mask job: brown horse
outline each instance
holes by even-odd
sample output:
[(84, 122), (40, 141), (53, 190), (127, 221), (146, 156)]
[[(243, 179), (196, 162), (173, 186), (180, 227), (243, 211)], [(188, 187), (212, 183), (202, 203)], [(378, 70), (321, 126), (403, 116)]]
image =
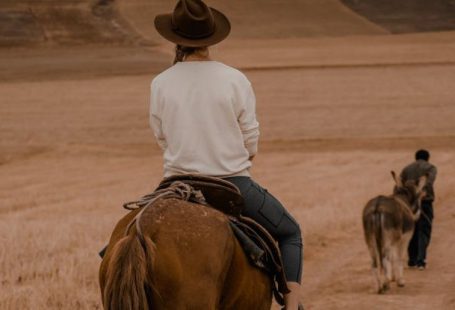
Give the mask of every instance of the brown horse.
[(133, 224), (126, 234), (127, 228), (139, 210), (132, 211), (118, 222), (113, 232), (105, 255), (100, 267), (99, 276), (102, 297), (104, 308), (109, 310), (166, 309), (270, 309), (272, 300), (272, 283), (270, 277), (250, 264), (239, 243), (231, 230), (227, 216), (216, 210), (206, 206), (174, 198), (158, 200), (141, 214), (139, 231)]

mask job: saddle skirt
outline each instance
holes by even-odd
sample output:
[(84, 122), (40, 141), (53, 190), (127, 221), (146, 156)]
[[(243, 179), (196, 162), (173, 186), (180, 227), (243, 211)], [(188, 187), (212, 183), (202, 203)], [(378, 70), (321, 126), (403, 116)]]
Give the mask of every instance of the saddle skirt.
[[(280, 305), (284, 305), (284, 294), (291, 292), (287, 286), (280, 252), (277, 243), (269, 233), (260, 224), (249, 218), (240, 215), (244, 209), (244, 201), (239, 189), (233, 184), (222, 179), (213, 177), (187, 174), (172, 176), (164, 179), (152, 194), (144, 196), (141, 200), (124, 204), (124, 207), (131, 210), (131, 205), (135, 205), (140, 208), (148, 207), (152, 199), (156, 197), (156, 193), (162, 192), (179, 182), (189, 185), (192, 189), (192, 193), (202, 194), (203, 199), (199, 198), (197, 202), (214, 208), (222, 212), (228, 216), (232, 230), (250, 261), (251, 264), (261, 269), (271, 276), (273, 282), (273, 291), (275, 299)], [(176, 196), (170, 195), (169, 198), (176, 198)]]
[(259, 224), (253, 220), (247, 217), (240, 216), (239, 218), (230, 217), (230, 224), (233, 231), (238, 240), (250, 261), (253, 265), (267, 272), (273, 278), (273, 293), (276, 300), (280, 305), (284, 306), (284, 294), (290, 293), (284, 272), (281, 254), (276, 242), (270, 234)]

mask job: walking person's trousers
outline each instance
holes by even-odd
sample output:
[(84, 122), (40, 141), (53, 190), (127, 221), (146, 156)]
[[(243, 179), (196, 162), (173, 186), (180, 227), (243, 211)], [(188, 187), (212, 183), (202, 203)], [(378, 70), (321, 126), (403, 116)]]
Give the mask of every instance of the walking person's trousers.
[(409, 244), (408, 251), (409, 258), (408, 263), (409, 266), (426, 267), (426, 257), (427, 249), (429, 245), (431, 238), (433, 215), (433, 207), (432, 205), (433, 201), (429, 200), (423, 200), (421, 206), (421, 215), (416, 223), (414, 232), (411, 240)]

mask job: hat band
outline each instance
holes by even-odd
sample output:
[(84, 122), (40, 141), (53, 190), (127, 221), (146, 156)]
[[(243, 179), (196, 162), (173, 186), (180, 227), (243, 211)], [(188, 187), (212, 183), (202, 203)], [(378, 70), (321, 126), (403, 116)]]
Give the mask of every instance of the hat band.
[(208, 37), (215, 33), (216, 28), (216, 24), (213, 25), (212, 29), (210, 29), (207, 33), (197, 34), (189, 34), (179, 29), (177, 25), (176, 27), (173, 22), (173, 31), (183, 37), (190, 39), (200, 39)]

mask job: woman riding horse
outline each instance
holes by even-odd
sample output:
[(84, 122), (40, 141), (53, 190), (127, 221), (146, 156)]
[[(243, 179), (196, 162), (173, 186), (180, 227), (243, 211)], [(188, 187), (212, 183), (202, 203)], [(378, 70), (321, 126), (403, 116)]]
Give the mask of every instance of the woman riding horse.
[[(299, 293), (302, 269), (302, 239), (299, 225), (277, 199), (272, 196), (268, 191), (252, 180), (249, 169), (256, 154), (259, 134), (259, 125), (256, 119), (255, 104), (255, 96), (249, 80), (238, 70), (211, 59), (208, 47), (221, 41), (227, 37), (230, 31), (230, 22), (224, 14), (208, 6), (199, 0), (182, 0), (177, 3), (173, 13), (158, 15), (155, 19), (155, 27), (161, 36), (177, 45), (174, 65), (154, 78), (151, 87), (150, 124), (159, 145), (164, 153), (164, 177), (183, 174), (198, 174), (222, 178), (236, 185), (244, 198), (246, 207), (243, 215), (253, 219), (264, 227), (277, 241), (281, 251), (285, 273), (291, 293), (285, 295), (286, 309), (299, 309)], [(143, 242), (143, 248), (160, 256), (159, 251), (154, 251), (153, 242)], [(224, 259), (237, 256), (227, 251)], [(169, 218), (164, 216), (163, 222)], [(258, 305), (255, 309), (262, 308)], [(245, 273), (242, 277), (248, 277)]]

